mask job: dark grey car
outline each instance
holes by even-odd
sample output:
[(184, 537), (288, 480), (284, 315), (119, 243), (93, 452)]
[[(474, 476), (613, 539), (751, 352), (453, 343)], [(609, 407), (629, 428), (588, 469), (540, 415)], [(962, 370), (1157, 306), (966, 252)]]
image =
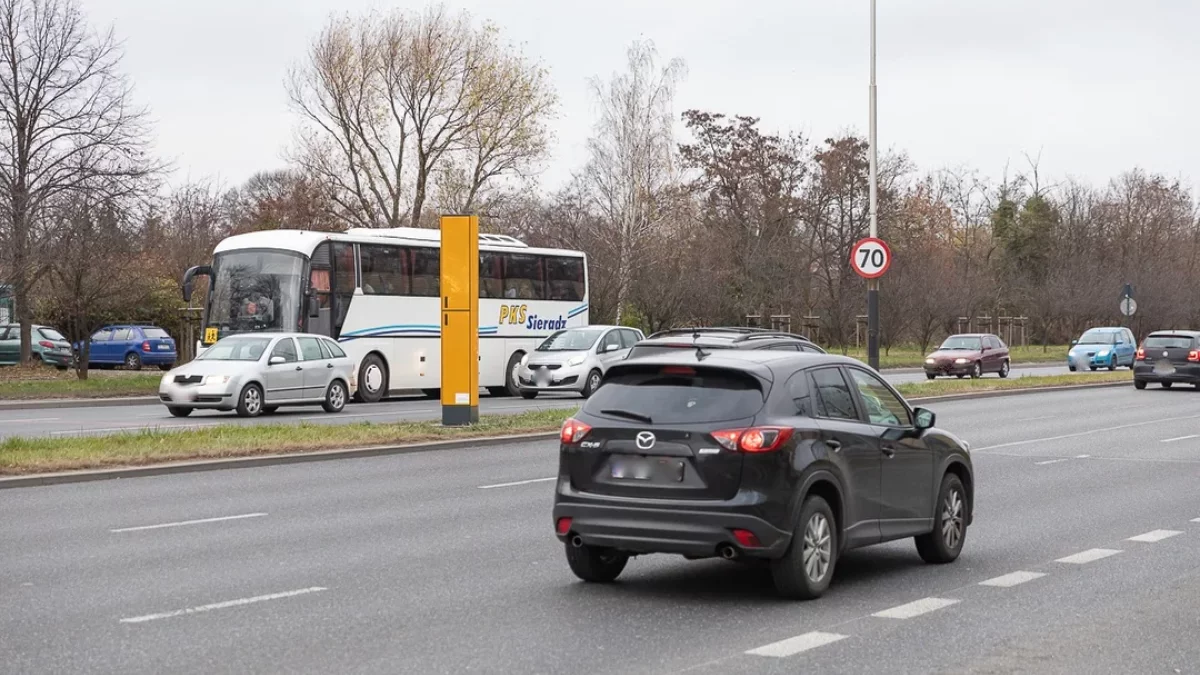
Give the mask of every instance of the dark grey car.
[(599, 390), (561, 430), (560, 469), (552, 518), (573, 572), (586, 581), (613, 582), (633, 555), (669, 552), (691, 558), (757, 558), (769, 561), (778, 590), (788, 597), (813, 598), (825, 592), (840, 554), (847, 550), (913, 536), (921, 558), (935, 564), (956, 560), (973, 517), (975, 484), (968, 444), (934, 426), (933, 412), (912, 407), (869, 367), (847, 357), (766, 350), (676, 350), (613, 365)]

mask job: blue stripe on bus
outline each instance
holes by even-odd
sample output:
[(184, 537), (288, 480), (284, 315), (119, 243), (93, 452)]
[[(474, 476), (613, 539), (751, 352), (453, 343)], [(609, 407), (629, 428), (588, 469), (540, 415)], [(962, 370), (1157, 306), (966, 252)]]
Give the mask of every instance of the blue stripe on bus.
[(587, 311), (589, 305), (585, 304), (569, 311), (567, 315), (568, 318), (573, 318)]

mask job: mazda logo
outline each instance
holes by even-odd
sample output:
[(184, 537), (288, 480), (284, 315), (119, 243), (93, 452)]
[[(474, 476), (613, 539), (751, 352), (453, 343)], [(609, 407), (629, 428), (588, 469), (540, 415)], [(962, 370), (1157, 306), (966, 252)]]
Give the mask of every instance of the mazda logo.
[(656, 442), (656, 438), (654, 434), (648, 431), (638, 432), (636, 439), (636, 444), (639, 449), (644, 450), (648, 450), (652, 448)]

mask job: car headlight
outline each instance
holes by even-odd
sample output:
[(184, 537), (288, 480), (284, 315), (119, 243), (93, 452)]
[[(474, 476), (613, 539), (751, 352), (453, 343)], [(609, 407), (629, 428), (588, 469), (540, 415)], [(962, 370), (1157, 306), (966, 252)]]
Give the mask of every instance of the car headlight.
[(206, 385), (215, 385), (228, 383), (231, 377), (227, 375), (222, 376), (220, 375), (210, 375), (204, 377), (203, 384)]
[(935, 360), (932, 358), (927, 358), (926, 360), (925, 358), (925, 363), (931, 365), (935, 364)]
[(1097, 356), (1101, 357), (1105, 357), (1109, 355), (1109, 350), (1105, 349), (1106, 350), (1100, 350), (1097, 354)]
[(578, 356), (571, 359), (567, 362), (567, 365), (572, 367), (582, 365), (587, 358), (584, 356)]
[(968, 363), (969, 360), (965, 358), (956, 358), (955, 363), (960, 365)]
[(530, 357), (529, 353), (525, 353), (522, 357), (520, 361), (520, 365), (523, 367), (527, 365)]

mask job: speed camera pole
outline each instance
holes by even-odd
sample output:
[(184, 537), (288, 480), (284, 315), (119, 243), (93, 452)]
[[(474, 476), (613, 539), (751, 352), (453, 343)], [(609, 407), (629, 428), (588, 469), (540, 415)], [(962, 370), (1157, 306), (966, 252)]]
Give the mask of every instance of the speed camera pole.
[[(870, 76), (869, 99), (869, 213), (871, 238), (878, 238), (877, 215), (877, 140), (876, 117), (876, 0), (870, 0)], [(874, 369), (879, 370), (879, 278), (868, 279), (868, 296), (867, 300), (868, 330), (867, 348), (869, 365)]]

